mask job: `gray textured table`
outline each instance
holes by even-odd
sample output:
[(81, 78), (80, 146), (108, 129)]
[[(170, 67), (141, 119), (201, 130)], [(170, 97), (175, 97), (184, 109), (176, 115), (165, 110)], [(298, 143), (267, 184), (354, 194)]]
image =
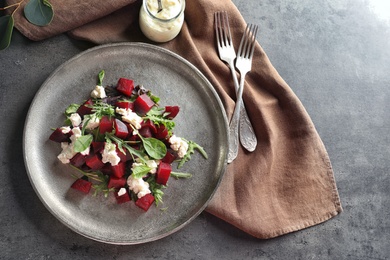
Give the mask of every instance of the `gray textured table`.
[(390, 8), (388, 1), (360, 0), (350, 1), (342, 0), (309, 1), (285, 0), (263, 1), (233, 0), (247, 21), (261, 26), (258, 39), (275, 67), (301, 100), (312, 118), (329, 153), (334, 169), (336, 179), (344, 210), (340, 215), (320, 225), (274, 239), (263, 241), (250, 236), (209, 214), (203, 213), (189, 225), (173, 235), (148, 244), (132, 246), (117, 246), (98, 243), (74, 233), (54, 218), (40, 202), (28, 180), (22, 157), (22, 134), (24, 121), (31, 101), (39, 87), (55, 68), (76, 54), (91, 46), (86, 43), (78, 42), (62, 35), (40, 42), (31, 42), (15, 31), (10, 48), (0, 53), (0, 104), (2, 119), (0, 126), (1, 181), (0, 190), (0, 259), (7, 259), (203, 259), (390, 259), (390, 176), (390, 116)]

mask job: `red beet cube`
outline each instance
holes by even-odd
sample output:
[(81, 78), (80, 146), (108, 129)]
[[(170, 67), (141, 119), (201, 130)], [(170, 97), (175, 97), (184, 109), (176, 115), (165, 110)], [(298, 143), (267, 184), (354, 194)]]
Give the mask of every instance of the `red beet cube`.
[(120, 178), (124, 176), (125, 174), (125, 162), (119, 162), (117, 165), (113, 166), (111, 164), (111, 167), (112, 175), (118, 178)]
[(151, 128), (145, 127), (147, 128), (142, 128), (139, 130), (139, 134), (143, 137), (148, 138), (148, 137), (152, 137), (152, 133), (150, 129)]
[(168, 134), (168, 130), (164, 125), (160, 124), (162, 125), (157, 126), (157, 131), (155, 135), (155, 138), (160, 139), (160, 140), (165, 139), (167, 138), (169, 133)]
[(123, 94), (130, 97), (134, 88), (134, 84), (133, 80), (124, 78), (120, 78), (118, 81), (117, 86), (117, 90)]
[(119, 157), (121, 162), (125, 162), (129, 160), (128, 156), (125, 149), (124, 148), (124, 153), (119, 150), (119, 148), (116, 148), (116, 152), (118, 156)]
[(93, 151), (95, 153), (101, 152), (104, 148), (105, 142), (103, 142), (93, 141), (91, 145), (92, 145)]
[(129, 109), (133, 110), (134, 108), (134, 104), (133, 102), (125, 101), (119, 101), (115, 103), (116, 107), (122, 108), (125, 109)]
[(86, 159), (86, 155), (82, 155), (81, 153), (77, 153), (77, 154), (73, 156), (70, 160), (70, 163), (74, 166), (79, 168), (85, 163)]
[(58, 129), (55, 129), (51, 135), (50, 134), (49, 140), (60, 143), (63, 142), (69, 142), (70, 140), (71, 132), (69, 133), (64, 134), (60, 128), (56, 128)]
[(162, 160), (162, 162), (166, 163), (171, 164), (176, 158), (175, 154), (169, 151), (168, 150), (165, 156)]
[(170, 113), (166, 116), (170, 119), (172, 119), (176, 117), (180, 110), (180, 107), (178, 106), (165, 106), (165, 113)]
[(157, 170), (156, 175), (156, 182), (163, 185), (167, 185), (166, 184), (170, 176), (171, 172), (172, 169), (170, 164), (169, 163), (161, 162), (160, 163)]
[(143, 121), (141, 124), (141, 129), (145, 128), (149, 128), (153, 134), (157, 133), (157, 129), (155, 124), (151, 121), (149, 120), (145, 120), (147, 121)]
[(104, 164), (98, 155), (99, 154), (94, 154), (94, 155), (86, 157), (85, 162), (87, 166), (93, 170), (97, 170), (101, 169), (104, 165)]
[(113, 128), (113, 118), (112, 118), (108, 116), (103, 116), (100, 121), (99, 126), (99, 131), (102, 135), (103, 134), (106, 132), (111, 132)]
[(118, 178), (117, 178), (114, 176), (110, 176), (107, 187), (110, 188), (114, 188), (119, 189), (125, 186), (126, 182), (126, 179), (124, 177)]
[(119, 190), (118, 192), (115, 192), (115, 197), (118, 204), (120, 204), (130, 201), (131, 199), (128, 192), (127, 191), (126, 189), (126, 193), (122, 194), (123, 195), (118, 195)]
[(82, 104), (84, 105), (82, 105), (78, 108), (77, 113), (82, 117), (87, 114), (91, 114), (93, 113), (92, 111), (92, 107), (93, 103), (92, 99), (88, 99), (87, 101)]
[(146, 113), (150, 111), (150, 110), (155, 104), (147, 94), (143, 94), (139, 96), (138, 96), (136, 100), (134, 102), (134, 110), (141, 115), (145, 115)]
[(125, 123), (118, 119), (115, 119), (114, 121), (115, 135), (120, 138), (123, 139), (125, 139), (127, 136), (129, 132), (128, 133), (128, 129)]
[(87, 194), (90, 190), (92, 186), (92, 183), (86, 180), (79, 178), (81, 179), (77, 179), (71, 186), (71, 188), (75, 189)]
[(155, 199), (153, 195), (151, 194), (146, 194), (146, 195), (138, 199), (135, 203), (136, 205), (145, 211), (147, 211), (150, 207), (152, 203), (153, 203)]

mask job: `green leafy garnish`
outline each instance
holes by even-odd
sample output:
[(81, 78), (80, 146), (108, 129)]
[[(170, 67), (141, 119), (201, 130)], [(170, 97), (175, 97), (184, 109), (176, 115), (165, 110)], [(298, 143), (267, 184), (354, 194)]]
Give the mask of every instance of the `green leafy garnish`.
[(132, 167), (132, 172), (133, 178), (141, 178), (147, 174), (152, 168), (145, 165), (138, 165), (133, 168)]
[(0, 50), (6, 49), (9, 45), (11, 41), (14, 24), (14, 19), (12, 15), (6, 15), (1, 17), (0, 18)]
[(145, 181), (149, 183), (149, 189), (151, 190), (153, 197), (154, 195), (156, 205), (158, 206), (159, 203), (163, 203), (162, 196), (163, 198), (164, 193), (162, 190), (162, 189), (167, 187), (156, 182), (154, 174), (148, 177), (149, 178)]
[(185, 162), (189, 161), (191, 159), (191, 155), (197, 150), (200, 152), (205, 159), (208, 159), (208, 156), (204, 149), (199, 145), (193, 141), (189, 141), (185, 140), (188, 144), (188, 148), (187, 152), (183, 158), (180, 161), (177, 167), (178, 169), (182, 167), (183, 166)]
[(98, 75), (98, 85), (102, 86), (104, 77), (105, 75), (105, 71), (103, 70), (101, 70)]
[(182, 178), (191, 178), (192, 176), (192, 174), (188, 173), (178, 172), (174, 172), (172, 171), (170, 176), (171, 176), (177, 179)]
[[(112, 133), (105, 133), (106, 140), (110, 140), (116, 143), (118, 147), (118, 149), (122, 152), (124, 152), (124, 148), (128, 150), (132, 156), (134, 156), (137, 156), (142, 162), (146, 164), (146, 159), (147, 155), (141, 151), (137, 150), (133, 148), (129, 145), (123, 140), (117, 137)], [(133, 158), (134, 161), (134, 157)]]
[(83, 135), (77, 138), (74, 144), (74, 151), (77, 152), (81, 152), (87, 149), (91, 144), (93, 140), (93, 136), (90, 134), (86, 134), (88, 135)]
[(65, 110), (65, 114), (66, 116), (70, 116), (71, 114), (76, 113), (78, 109), (81, 106), (78, 104), (72, 104), (68, 106)]
[(92, 112), (94, 112), (97, 118), (101, 119), (104, 116), (114, 116), (115, 114), (115, 107), (107, 103), (101, 101), (101, 100), (96, 100), (94, 103), (93, 107), (92, 105)]
[(162, 159), (166, 155), (167, 151), (166, 145), (161, 141), (155, 138), (150, 137), (148, 138), (144, 138), (139, 135), (140, 136), (143, 143), (144, 148), (147, 153), (151, 158), (156, 159)]

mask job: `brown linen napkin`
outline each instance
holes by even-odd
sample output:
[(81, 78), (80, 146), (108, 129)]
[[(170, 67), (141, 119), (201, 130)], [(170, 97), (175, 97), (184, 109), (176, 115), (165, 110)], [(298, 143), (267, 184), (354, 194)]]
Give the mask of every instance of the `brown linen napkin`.
[[(262, 48), (257, 43), (251, 72), (247, 74), (244, 95), (244, 100), (258, 139), (257, 149), (252, 153), (248, 153), (241, 149), (236, 160), (228, 166), (219, 188), (208, 206), (207, 211), (258, 238), (270, 238), (308, 227), (325, 221), (340, 213), (342, 209), (330, 161), (325, 148), (309, 116), (299, 100), (274, 68)], [(24, 21), (19, 13), (15, 25), (23, 34), (36, 41), (75, 28), (69, 32), (69, 36), (99, 44), (126, 41), (140, 41), (149, 42), (139, 30), (137, 19), (140, 1), (127, 0), (117, 1), (113, 4), (100, 1), (84, 0), (80, 9), (71, 7), (80, 1), (70, 0), (66, 1), (50, 0), (57, 14), (53, 22), (49, 27), (36, 27)], [(170, 42), (159, 45), (175, 52), (187, 59), (205, 74), (219, 94), (225, 107), (229, 118), (233, 113), (235, 96), (229, 68), (220, 60), (216, 51), (216, 42), (213, 26), (215, 11), (224, 10), (228, 12), (235, 45), (237, 47), (246, 25), (244, 20), (235, 6), (230, 0), (209, 1), (205, 0), (186, 1), (185, 23), (179, 36)]]

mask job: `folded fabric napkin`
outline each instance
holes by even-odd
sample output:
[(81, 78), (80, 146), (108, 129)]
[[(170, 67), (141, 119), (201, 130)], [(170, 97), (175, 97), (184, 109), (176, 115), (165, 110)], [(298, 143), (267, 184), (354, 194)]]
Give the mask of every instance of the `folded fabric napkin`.
[[(261, 46), (257, 43), (251, 70), (246, 77), (245, 89), (243, 98), (258, 139), (258, 145), (254, 153), (249, 153), (240, 148), (237, 159), (229, 165), (218, 189), (206, 210), (207, 211), (256, 237), (265, 239), (274, 237), (311, 226), (325, 221), (340, 213), (342, 209), (330, 161), (325, 148), (309, 116), (297, 97), (271, 64)], [(51, 24), (45, 27), (37, 27), (24, 20), (21, 7), (15, 15), (16, 28), (31, 40), (41, 40), (67, 31), (71, 37), (99, 44), (126, 41), (138, 41), (149, 42), (141, 33), (138, 24), (138, 13), (142, 1), (135, 0), (99, 1), (87, 0), (83, 1), (71, 0), (64, 1), (50, 0), (55, 12), (55, 17)], [(192, 0), (186, 2), (185, 22), (181, 32), (174, 40), (159, 45), (175, 52), (194, 64), (209, 80), (219, 94), (229, 118), (233, 113), (235, 98), (234, 86), (228, 66), (219, 59), (216, 49), (216, 40), (214, 30), (214, 12), (223, 10), (228, 12), (235, 46), (238, 46), (246, 24), (236, 6), (229, 0), (210, 1), (206, 0)], [(8, 0), (9, 5), (19, 0)]]

